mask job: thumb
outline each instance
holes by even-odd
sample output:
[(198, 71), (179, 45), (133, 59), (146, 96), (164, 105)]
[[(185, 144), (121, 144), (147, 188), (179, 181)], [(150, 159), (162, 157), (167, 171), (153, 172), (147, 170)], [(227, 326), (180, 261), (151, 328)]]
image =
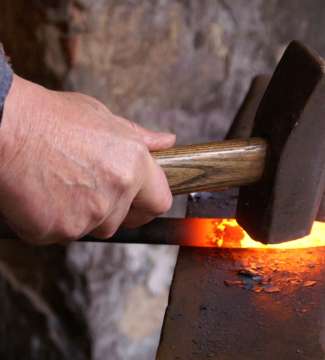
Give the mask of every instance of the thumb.
[(171, 133), (153, 131), (145, 128), (131, 121), (126, 121), (132, 128), (141, 138), (150, 151), (155, 151), (160, 150), (167, 149), (171, 147), (175, 144), (176, 140), (176, 135)]

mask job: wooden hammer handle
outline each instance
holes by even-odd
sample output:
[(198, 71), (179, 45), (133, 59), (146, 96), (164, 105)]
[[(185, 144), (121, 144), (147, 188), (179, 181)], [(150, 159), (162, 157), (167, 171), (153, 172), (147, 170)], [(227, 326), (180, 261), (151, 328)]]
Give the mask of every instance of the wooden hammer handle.
[(257, 138), (252, 138), (247, 140), (230, 140), (205, 144), (195, 145), (181, 146), (162, 151), (153, 152), (154, 157), (165, 172), (173, 194), (179, 194), (202, 191), (218, 191), (230, 187), (246, 185), (258, 181), (262, 175), (264, 168), (267, 146), (264, 140)]

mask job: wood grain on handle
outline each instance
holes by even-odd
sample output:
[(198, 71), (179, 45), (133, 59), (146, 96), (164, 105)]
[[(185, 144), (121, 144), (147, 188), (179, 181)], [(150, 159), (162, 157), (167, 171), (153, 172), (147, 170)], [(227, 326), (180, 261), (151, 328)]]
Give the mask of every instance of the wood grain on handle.
[(229, 187), (246, 185), (258, 181), (263, 173), (267, 148), (267, 144), (264, 140), (256, 138), (252, 138), (247, 140), (230, 140), (205, 144), (195, 145), (181, 146), (162, 151), (154, 152), (153, 156), (164, 170), (167, 176), (173, 194), (179, 194), (200, 191), (218, 191)]

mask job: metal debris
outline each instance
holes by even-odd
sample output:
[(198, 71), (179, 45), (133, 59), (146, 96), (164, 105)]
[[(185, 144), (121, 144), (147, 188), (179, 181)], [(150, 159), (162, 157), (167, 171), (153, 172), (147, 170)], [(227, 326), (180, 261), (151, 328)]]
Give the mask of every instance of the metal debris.
[(238, 274), (241, 275), (252, 278), (259, 276), (259, 273), (251, 268), (245, 268), (238, 270)]
[(241, 280), (224, 280), (224, 284), (227, 286), (240, 286), (244, 285), (244, 282)]
[(280, 288), (278, 286), (270, 285), (272, 286), (267, 286), (264, 288), (264, 292), (269, 293), (275, 293), (280, 292)]
[[(237, 286), (242, 289), (251, 291), (255, 293), (269, 293), (271, 294), (281, 292), (284, 290), (287, 291), (293, 287), (301, 286), (306, 287), (313, 287), (318, 282), (315, 280), (309, 280), (303, 281), (299, 272), (284, 271), (280, 269), (281, 267), (279, 262), (276, 260), (271, 262), (265, 263), (263, 267), (256, 263), (244, 264), (244, 267), (239, 268), (235, 273), (239, 279), (230, 279), (224, 280), (224, 285), (229, 287), (232, 286)], [(310, 263), (305, 265), (310, 269), (314, 264)]]

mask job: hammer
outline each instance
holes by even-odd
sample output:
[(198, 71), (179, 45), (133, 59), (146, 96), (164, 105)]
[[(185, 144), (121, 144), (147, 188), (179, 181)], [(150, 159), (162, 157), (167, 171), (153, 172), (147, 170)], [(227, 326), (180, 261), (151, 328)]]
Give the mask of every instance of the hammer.
[[(278, 243), (299, 238), (308, 234), (316, 217), (324, 191), (325, 177), (325, 87), (324, 74), (325, 64), (321, 57), (295, 40), (286, 49), (268, 85), (256, 112), (251, 138), (196, 145), (182, 146), (153, 153), (154, 158), (165, 171), (173, 195), (202, 191), (217, 191), (240, 186), (237, 214), (237, 220), (253, 239), (266, 243)], [(187, 245), (183, 242), (191, 225), (189, 219), (158, 219), (135, 230), (120, 229), (108, 242), (137, 242)], [(13, 232), (3, 224), (0, 228), (0, 237), (14, 237)], [(82, 241), (103, 241), (86, 236)]]

